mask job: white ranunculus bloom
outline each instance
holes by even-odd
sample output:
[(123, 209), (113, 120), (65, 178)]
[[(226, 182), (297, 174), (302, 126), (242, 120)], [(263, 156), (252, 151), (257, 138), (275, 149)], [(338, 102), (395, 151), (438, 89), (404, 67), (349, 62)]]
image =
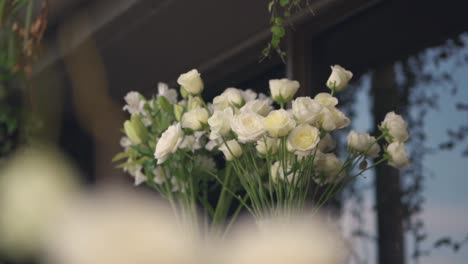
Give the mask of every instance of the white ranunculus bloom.
[(183, 139), (184, 134), (179, 122), (168, 127), (168, 129), (164, 132), (162, 134), (156, 145), (156, 149), (154, 155), (157, 160), (157, 164), (163, 163), (168, 157), (172, 153), (176, 152)]
[(378, 143), (375, 138), (376, 137), (371, 136), (367, 133), (352, 131), (348, 134), (347, 140), (348, 146), (348, 147), (353, 150), (357, 152), (366, 156), (374, 158), (378, 157), (379, 153), (380, 153), (380, 147)]
[(288, 137), (288, 141), (294, 149), (294, 150), (304, 152), (310, 151), (316, 147), (319, 142), (320, 138), (320, 132), (317, 128), (307, 124), (301, 124), (292, 130)]
[(409, 136), (407, 129), (407, 124), (404, 120), (401, 115), (395, 114), (393, 111), (386, 114), (385, 118), (381, 124), (381, 128), (382, 127), (388, 130), (388, 132), (391, 137), (391, 141), (404, 142), (408, 140)]
[(222, 144), (219, 148), (223, 153), (227, 161), (228, 160), (229, 161), (239, 157), (242, 155), (242, 149), (238, 142), (234, 139), (232, 139)]
[(314, 161), (316, 169), (319, 174), (317, 176), (314, 180), (319, 184), (330, 183), (335, 183), (341, 181), (346, 175), (345, 170), (342, 170), (343, 162), (333, 153), (329, 153), (325, 154), (317, 151)]
[(234, 116), (234, 114), (232, 108), (226, 108), (226, 109), (218, 111), (214, 111), (213, 115), (208, 119), (208, 123), (210, 127), (210, 132), (211, 130), (210, 136), (209, 136), (211, 140), (217, 139), (228, 135), (231, 130), (231, 123)]
[(347, 70), (342, 67), (338, 65), (333, 65), (335, 66), (331, 66), (332, 72), (327, 82), (327, 86), (331, 89), (335, 88), (335, 91), (340, 91), (344, 90), (353, 76), (352, 72)]
[(143, 169), (142, 165), (135, 165), (127, 168), (127, 172), (134, 178), (134, 185), (136, 186), (140, 185), (145, 182), (146, 182), (146, 177), (143, 172), (142, 169)]
[(324, 137), (320, 139), (318, 146), (318, 150), (322, 152), (323, 153), (327, 153), (333, 151), (336, 147), (336, 142), (328, 132)]
[(140, 93), (134, 91), (130, 91), (124, 98), (125, 102), (126, 100), (126, 104), (123, 108), (124, 112), (125, 110), (127, 111), (131, 114), (143, 114), (145, 101), (143, 97)]
[(257, 150), (261, 155), (274, 154), (278, 151), (279, 144), (279, 140), (276, 138), (266, 137), (262, 137), (264, 138), (259, 139), (256, 144), (256, 148)]
[(350, 123), (350, 118), (346, 117), (344, 113), (334, 107), (323, 107), (318, 122), (317, 122), (319, 127), (320, 127), (326, 131), (331, 131), (347, 127)]
[(195, 69), (194, 69), (186, 73), (182, 74), (181, 74), (177, 80), (177, 83), (183, 87), (187, 92), (193, 95), (199, 95), (202, 91), (204, 87), (204, 85), (199, 72)]
[(264, 127), (268, 132), (270, 136), (275, 137), (279, 137), (286, 136), (294, 128), (296, 124), (290, 113), (283, 109), (278, 109), (280, 110), (275, 110), (270, 112), (267, 117), (264, 118), (263, 123)]
[(177, 97), (178, 95), (176, 90), (174, 89), (170, 89), (168, 85), (166, 83), (160, 82), (158, 84), (158, 97), (161, 96), (165, 97), (169, 103), (173, 104), (177, 103)]
[(319, 117), (320, 112), (322, 108), (322, 106), (309, 97), (297, 97), (292, 103), (292, 112), (294, 116), (299, 123), (302, 123), (313, 124)]
[(337, 105), (338, 104), (338, 100), (337, 98), (332, 96), (328, 93), (318, 93), (314, 98), (315, 101), (323, 106), (328, 107), (333, 107)]
[[(298, 177), (298, 174), (295, 174), (291, 172), (291, 166), (288, 161), (288, 163), (285, 170), (284, 170), (281, 161), (277, 161), (271, 166), (270, 171), (272, 179), (273, 182), (277, 184), (278, 180), (283, 180), (287, 179), (287, 183), (292, 183), (295, 177)], [(285, 171), (286, 171), (286, 175), (285, 176)], [(298, 179), (294, 180), (297, 181), (297, 180)]]
[(235, 115), (232, 122), (231, 127), (238, 137), (238, 139), (241, 143), (254, 142), (258, 140), (265, 133), (265, 129), (262, 123), (263, 117), (255, 113), (251, 112), (242, 112)]
[(250, 89), (245, 90), (241, 91), (243, 98), (245, 102), (249, 102), (256, 99), (257, 97), (257, 93), (254, 91)]
[(220, 138), (216, 138), (218, 139), (211, 140), (211, 139), (206, 143), (205, 148), (205, 149), (209, 151), (213, 151), (216, 148), (222, 144), (222, 139)]
[(269, 98), (265, 99), (258, 99), (247, 102), (240, 110), (240, 112), (253, 112), (258, 114), (262, 116), (266, 116), (273, 108), (271, 104), (272, 104), (272, 100)]
[(181, 121), (181, 124), (183, 128), (188, 128), (193, 130), (196, 131), (203, 129), (204, 125), (208, 123), (209, 114), (207, 109), (203, 108), (195, 108), (183, 114)]
[(298, 90), (300, 86), (299, 82), (293, 80), (283, 79), (275, 79), (269, 81), (269, 85), (272, 98), (277, 102), (280, 103), (286, 103), (290, 101), (294, 96)]
[(410, 162), (409, 162), (407, 153), (404, 144), (400, 142), (391, 142), (387, 147), (386, 152), (389, 154), (390, 158), (388, 162), (389, 165), (399, 169), (408, 166)]

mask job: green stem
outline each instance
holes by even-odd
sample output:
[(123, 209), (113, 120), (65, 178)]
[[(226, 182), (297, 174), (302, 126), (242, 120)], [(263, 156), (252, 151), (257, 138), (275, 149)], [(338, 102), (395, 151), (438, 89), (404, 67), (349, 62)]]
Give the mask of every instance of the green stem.
[(228, 194), (227, 189), (229, 188), (231, 177), (232, 171), (232, 167), (231, 167), (228, 162), (226, 170), (226, 175), (224, 181), (222, 185), (222, 189), (213, 217), (213, 223), (216, 224), (221, 224), (220, 222), (226, 218), (226, 216), (229, 206), (226, 206), (227, 201), (228, 202), (230, 203), (230, 199), (228, 200)]

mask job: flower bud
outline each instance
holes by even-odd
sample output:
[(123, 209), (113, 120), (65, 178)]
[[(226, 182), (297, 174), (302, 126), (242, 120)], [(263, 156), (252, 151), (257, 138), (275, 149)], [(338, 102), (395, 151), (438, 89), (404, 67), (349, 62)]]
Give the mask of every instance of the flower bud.
[(327, 82), (327, 87), (333, 90), (338, 92), (344, 90), (348, 84), (353, 75), (351, 71), (349, 71), (338, 65), (333, 65), (335, 66), (331, 66), (332, 72)]
[(227, 161), (228, 160), (229, 161), (239, 157), (242, 155), (242, 149), (238, 142), (234, 139), (226, 142), (220, 147), (219, 148), (223, 153)]
[(136, 144), (140, 144), (143, 142), (147, 140), (148, 134), (146, 127), (144, 125), (140, 119), (137, 115), (132, 115), (130, 120), (125, 121), (124, 124), (124, 129), (126, 134), (131, 141)]
[(256, 149), (260, 154), (264, 156), (268, 154), (276, 154), (278, 150), (279, 146), (279, 139), (275, 138), (268, 137), (264, 137), (264, 138), (259, 139), (256, 144)]
[(390, 144), (389, 144), (386, 150), (386, 151), (390, 158), (388, 164), (393, 167), (400, 169), (405, 167), (409, 165), (409, 162), (406, 150), (404, 144), (400, 142), (394, 142)]
[(274, 80), (270, 80), (269, 83), (271, 95), (273, 99), (273, 100), (280, 104), (284, 104), (287, 103), (292, 100), (292, 99), (298, 90), (300, 86), (299, 82), (291, 80), (285, 79), (278, 79)]
[(376, 137), (371, 136), (367, 133), (366, 133), (351, 131), (348, 135), (347, 139), (348, 143), (348, 147), (354, 151), (365, 156), (366, 156), (374, 158), (378, 157), (378, 156), (380, 152), (380, 147), (378, 143), (375, 138)]
[(185, 109), (183, 105), (179, 104), (174, 104), (173, 107), (174, 115), (177, 121), (180, 121)]
[(386, 114), (385, 118), (381, 124), (381, 127), (384, 129), (384, 133), (388, 133), (387, 141), (391, 142), (395, 141), (400, 142), (404, 142), (408, 140), (409, 136), (407, 129), (407, 125), (403, 118), (399, 115), (394, 113), (395, 112), (390, 112)]
[(183, 114), (181, 121), (182, 128), (187, 128), (191, 129), (195, 131), (201, 130), (208, 122), (209, 115), (208, 111), (204, 108), (195, 108)]
[(192, 70), (186, 73), (180, 75), (177, 81), (177, 83), (183, 87), (189, 94), (194, 95), (198, 95), (202, 92), (204, 85), (199, 72), (195, 69)]

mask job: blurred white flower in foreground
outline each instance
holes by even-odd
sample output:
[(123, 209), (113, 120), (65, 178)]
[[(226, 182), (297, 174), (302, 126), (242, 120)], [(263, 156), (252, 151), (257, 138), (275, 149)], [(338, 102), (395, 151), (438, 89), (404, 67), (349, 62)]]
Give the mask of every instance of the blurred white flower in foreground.
[(142, 264), (180, 264), (201, 263), (198, 257), (199, 251), (194, 245), (199, 245), (192, 233), (178, 225), (170, 209), (155, 201), (153, 197), (142, 197), (132, 194), (114, 191), (101, 191), (96, 194), (89, 194), (77, 201), (56, 225), (53, 232), (49, 238), (46, 259), (49, 264), (123, 264), (135, 263)]
[(340, 264), (345, 263), (348, 256), (345, 244), (338, 234), (330, 225), (316, 218), (300, 216), (285, 218), (269, 219), (261, 222), (256, 226), (250, 226), (240, 225), (233, 237), (228, 250), (224, 250), (223, 259), (225, 264), (257, 264), (261, 263), (276, 264), (310, 264), (314, 263), (321, 264)]
[(42, 245), (42, 240), (50, 225), (51, 221), (57, 217), (73, 198), (77, 191), (76, 174), (69, 163), (58, 153), (46, 147), (39, 147), (20, 150), (0, 173), (0, 251), (9, 257), (16, 259), (32, 257), (39, 252)]

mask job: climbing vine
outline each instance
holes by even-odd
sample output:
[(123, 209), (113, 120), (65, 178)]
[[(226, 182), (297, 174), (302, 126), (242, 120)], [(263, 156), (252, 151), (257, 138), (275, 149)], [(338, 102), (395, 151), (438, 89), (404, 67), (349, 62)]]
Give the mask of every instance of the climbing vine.
[(309, 0), (271, 0), (268, 5), (268, 10), (270, 14), (270, 23), (271, 39), (265, 48), (263, 50), (261, 60), (271, 57), (272, 53), (277, 53), (284, 62), (287, 53), (281, 49), (281, 43), (286, 34), (286, 28), (287, 24), (292, 15), (307, 7), (312, 14), (313, 11), (309, 4)]

